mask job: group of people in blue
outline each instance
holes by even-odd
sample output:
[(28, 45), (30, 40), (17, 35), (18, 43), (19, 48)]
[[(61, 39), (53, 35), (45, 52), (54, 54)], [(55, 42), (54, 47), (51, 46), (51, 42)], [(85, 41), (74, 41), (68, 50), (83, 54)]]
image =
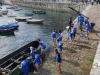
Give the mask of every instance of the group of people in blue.
[[(54, 29), (51, 35), (52, 36), (53, 44), (53, 45), (55, 49), (55, 58), (57, 66), (57, 73), (61, 74), (59, 73), (61, 73), (61, 69), (62, 55), (62, 47), (63, 45), (62, 40), (63, 36), (61, 31), (60, 29), (58, 34), (57, 35), (57, 31)], [(57, 42), (56, 43), (56, 41), (57, 41)], [(57, 47), (57, 48), (56, 49), (56, 47)]]
[[(57, 66), (57, 73), (61, 74), (59, 73), (61, 73), (61, 69), (62, 55), (62, 50), (63, 42), (62, 44), (63, 35), (60, 29), (58, 33), (57, 32), (54, 28), (51, 35), (52, 39), (55, 53), (55, 58)], [(84, 16), (80, 13), (78, 13), (78, 25), (81, 32), (83, 31), (83, 25), (85, 27), (86, 31), (86, 35), (88, 38), (89, 33), (93, 27), (93, 25), (92, 27), (88, 20), (90, 18), (86, 17), (85, 18), (87, 19), (84, 19)], [(32, 60), (33, 64), (33, 65), (38, 73), (39, 71), (40, 73), (40, 67), (42, 63), (42, 60), (40, 55), (38, 54), (37, 53), (35, 48), (34, 47), (30, 47), (31, 52), (30, 50), (30, 56)], [(73, 22), (72, 24), (72, 16), (69, 20), (69, 25), (68, 34), (68, 38), (66, 39), (70, 40), (71, 44), (74, 40), (75, 36), (77, 32), (77, 29), (75, 25), (74, 24)], [(21, 67), (23, 75), (27, 75), (27, 74), (29, 71), (29, 61), (25, 58), (21, 63), (19, 67), (20, 69)], [(45, 53), (46, 45), (42, 40), (38, 39), (39, 45), (40, 49), (41, 47), (41, 52), (42, 56), (45, 56)]]
[[(39, 47), (37, 48), (41, 49), (41, 56), (39, 54), (35, 51), (38, 51), (33, 47), (31, 45), (30, 49), (31, 51), (30, 52), (30, 56), (32, 60), (33, 65), (35, 68), (35, 72), (40, 72), (40, 67), (42, 63), (42, 58), (40, 57), (43, 56), (45, 56), (45, 52), (46, 46), (44, 42), (42, 40), (38, 39), (39, 45)], [(22, 73), (23, 75), (27, 75), (29, 71), (29, 66), (30, 66), (29, 62), (27, 58), (23, 59), (23, 60), (19, 66), (18, 66), (21, 70), (22, 68)]]
[[(60, 30), (58, 34), (57, 35), (57, 31), (54, 29), (52, 33), (53, 46), (56, 47), (55, 52), (55, 57), (57, 65), (58, 69), (57, 67), (57, 72), (60, 73), (61, 73), (61, 69), (62, 55), (62, 45), (63, 47), (62, 38), (63, 38), (62, 33)], [(90, 32), (93, 28), (95, 24), (93, 23), (89, 23), (89, 17), (87, 17), (83, 15), (79, 12), (78, 13), (78, 26), (80, 30), (80, 32), (81, 32), (79, 36), (81, 35), (83, 39), (83, 36), (84, 38), (88, 38), (89, 40), (89, 34)], [(70, 40), (71, 45), (73, 43), (77, 32), (77, 28), (72, 21), (72, 17), (70, 17), (69, 21), (68, 34), (68, 38), (66, 39)], [(82, 34), (83, 28), (83, 26), (86, 32), (86, 36), (84, 36)]]
[(94, 26), (93, 23), (89, 23), (89, 17), (85, 17), (87, 16), (83, 17), (85, 16), (83, 15), (79, 12), (78, 13), (78, 25), (81, 31), (82, 34), (83, 28), (84, 27), (86, 31), (86, 36), (89, 40), (89, 34), (92, 30)]

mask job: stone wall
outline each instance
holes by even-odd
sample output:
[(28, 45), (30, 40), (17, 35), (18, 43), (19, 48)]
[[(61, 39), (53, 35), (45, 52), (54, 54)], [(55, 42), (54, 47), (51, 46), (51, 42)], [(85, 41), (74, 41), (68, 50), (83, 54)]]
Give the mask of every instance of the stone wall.
[[(69, 11), (68, 7), (70, 6), (76, 8), (76, 9), (81, 11), (88, 5), (84, 4), (80, 3), (80, 4), (68, 2), (50, 2), (44, 1), (46, 2), (42, 1), (31, 1), (25, 0), (27, 1), (23, 0), (14, 0), (16, 1), (13, 0), (15, 4), (16, 3), (18, 5), (23, 6), (36, 8), (43, 9), (45, 9), (57, 11), (68, 12)], [(7, 2), (9, 2), (9, 0), (5, 0), (5, 4), (12, 4)]]

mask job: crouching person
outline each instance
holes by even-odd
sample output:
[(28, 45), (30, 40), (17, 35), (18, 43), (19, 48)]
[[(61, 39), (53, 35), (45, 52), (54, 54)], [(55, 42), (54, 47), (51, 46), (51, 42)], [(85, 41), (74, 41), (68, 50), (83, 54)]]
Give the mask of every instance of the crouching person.
[(35, 67), (38, 73), (39, 71), (40, 73), (40, 67), (42, 63), (42, 59), (41, 59), (40, 55), (35, 52), (34, 51), (35, 58), (34, 63), (35, 61)]
[(23, 60), (19, 66), (18, 64), (18, 68), (22, 69), (22, 75), (28, 75), (29, 69), (29, 63), (28, 59), (26, 59), (25, 55), (23, 59)]
[(45, 57), (45, 53), (46, 45), (42, 40), (38, 39), (40, 47), (41, 47), (42, 56), (43, 60)]

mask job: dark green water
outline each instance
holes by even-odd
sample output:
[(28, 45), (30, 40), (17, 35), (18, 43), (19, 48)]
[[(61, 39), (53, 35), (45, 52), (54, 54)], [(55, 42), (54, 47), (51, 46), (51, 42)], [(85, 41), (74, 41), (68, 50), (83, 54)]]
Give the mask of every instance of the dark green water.
[[(74, 14), (66, 13), (64, 13), (52, 11), (44, 10), (46, 11), (46, 15), (42, 14), (34, 14), (33, 17), (35, 19), (44, 19), (44, 25), (30, 24), (25, 23), (27, 22), (21, 22), (17, 23), (19, 24), (19, 30), (17, 31), (15, 31), (15, 36), (0, 36), (1, 40), (0, 38), (0, 58), (1, 58), (13, 52), (26, 44), (38, 38), (41, 38), (46, 44), (48, 48), (52, 43), (51, 34), (53, 29), (55, 28), (57, 31), (62, 30), (62, 31), (66, 29), (64, 28), (68, 25), (68, 21), (69, 17), (71, 17), (72, 15), (73, 19), (74, 20), (76, 16), (75, 12)], [(33, 8), (20, 7), (24, 10), (19, 11), (15, 11), (11, 9), (8, 10), (8, 11), (13, 13), (17, 15), (18, 16), (24, 16), (24, 13), (28, 11), (33, 10)], [(14, 20), (16, 18), (12, 17), (13, 18), (6, 16), (8, 15), (3, 15), (3, 17), (0, 17), (0, 25), (5, 24), (10, 20)], [(4, 5), (3, 8), (5, 8), (10, 5)]]

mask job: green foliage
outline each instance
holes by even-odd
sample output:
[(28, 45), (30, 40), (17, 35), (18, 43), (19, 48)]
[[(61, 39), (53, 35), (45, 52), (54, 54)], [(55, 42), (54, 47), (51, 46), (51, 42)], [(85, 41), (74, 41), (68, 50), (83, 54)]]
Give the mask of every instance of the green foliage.
[(92, 66), (94, 60), (94, 56), (91, 56), (87, 58), (89, 65)]

